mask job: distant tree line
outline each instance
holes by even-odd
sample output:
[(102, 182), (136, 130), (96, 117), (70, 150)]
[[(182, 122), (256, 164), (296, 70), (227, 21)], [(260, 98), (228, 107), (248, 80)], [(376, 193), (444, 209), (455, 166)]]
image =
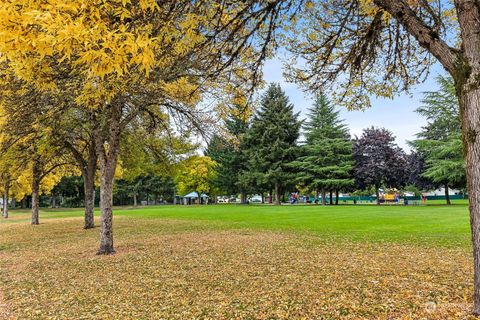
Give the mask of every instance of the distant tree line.
[(241, 201), (245, 203), (247, 194), (274, 195), (276, 204), (280, 204), (285, 193), (300, 190), (321, 197), (323, 204), (328, 200), (333, 205), (334, 193), (337, 205), (339, 192), (354, 192), (360, 190), (374, 190), (378, 200), (380, 188), (408, 189), (418, 191), (445, 187), (446, 202), (450, 204), (448, 188), (465, 189), (465, 167), (462, 156), (458, 110), (458, 103), (455, 97), (452, 79), (439, 77), (439, 91), (425, 93), (422, 106), (415, 111), (427, 118), (428, 123), (418, 135), (418, 139), (410, 142), (413, 150), (409, 155), (396, 144), (392, 132), (384, 128), (366, 128), (360, 137), (351, 138), (347, 127), (340, 118), (339, 112), (324, 93), (318, 94), (304, 121), (300, 120), (288, 98), (278, 84), (271, 84), (261, 98), (260, 107), (252, 117), (245, 116), (240, 106), (232, 106), (225, 122), (227, 136), (215, 135), (211, 140), (205, 153), (217, 163), (215, 177), (212, 182), (216, 189), (227, 194), (241, 194)]
[[(465, 189), (466, 181), (459, 122), (458, 107), (452, 79), (444, 77), (438, 77), (439, 91), (425, 92), (422, 104), (416, 111), (427, 119), (427, 124), (417, 135), (417, 139), (410, 142), (413, 151), (409, 154), (396, 145), (393, 133), (384, 128), (367, 127), (359, 137), (351, 137), (347, 126), (340, 118), (340, 112), (329, 100), (325, 93), (318, 94), (306, 114), (306, 119), (302, 121), (279, 84), (271, 84), (260, 99), (259, 109), (253, 114), (245, 105), (235, 104), (229, 106), (224, 121), (225, 132), (214, 134), (209, 141), (204, 157), (192, 152), (197, 146), (178, 139), (170, 153), (185, 155), (180, 161), (167, 157), (162, 148), (152, 146), (154, 140), (139, 144), (137, 140), (125, 142), (126, 148), (122, 152), (122, 165), (123, 173), (115, 182), (113, 190), (113, 204), (118, 205), (128, 205), (172, 203), (174, 198), (193, 191), (214, 195), (239, 195), (242, 203), (247, 203), (247, 195), (261, 194), (265, 202), (279, 204), (285, 200), (285, 194), (296, 191), (315, 196), (324, 204), (338, 204), (339, 193), (351, 193), (355, 195), (375, 195), (379, 200), (379, 190), (394, 188), (418, 192), (444, 187), (446, 202), (450, 204), (448, 188)], [(39, 197), (39, 206), (49, 206), (80, 207), (85, 205), (84, 176), (66, 176), (61, 178), (47, 195)], [(32, 197), (26, 194), (24, 198), (17, 206), (27, 207), (32, 205)], [(97, 186), (92, 196), (94, 205), (99, 203), (99, 190)]]

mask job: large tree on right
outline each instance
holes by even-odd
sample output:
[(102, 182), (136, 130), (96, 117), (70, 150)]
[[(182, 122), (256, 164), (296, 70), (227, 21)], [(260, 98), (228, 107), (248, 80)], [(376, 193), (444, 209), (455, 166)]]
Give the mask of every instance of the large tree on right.
[(435, 1), (383, 0), (315, 0), (308, 2), (303, 16), (295, 27), (296, 35), (292, 40), (290, 48), (301, 60), (302, 64), (289, 63), (291, 76), (304, 83), (311, 89), (318, 89), (328, 82), (337, 84), (340, 98), (346, 97), (351, 108), (368, 106), (370, 95), (393, 97), (395, 93), (406, 90), (425, 79), (429, 68), (437, 60), (453, 78), (460, 107), (463, 147), (466, 164), (474, 264), (474, 314), (480, 315), (480, 165), (480, 50), (480, 3), (472, 0)]

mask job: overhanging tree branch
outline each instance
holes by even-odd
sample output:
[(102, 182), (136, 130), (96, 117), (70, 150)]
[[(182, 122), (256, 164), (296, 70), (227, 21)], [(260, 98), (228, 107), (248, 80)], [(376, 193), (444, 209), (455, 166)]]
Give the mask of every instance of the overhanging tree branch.
[(441, 39), (437, 30), (428, 26), (420, 19), (412, 8), (403, 0), (374, 0), (375, 4), (390, 14), (403, 25), (408, 32), (415, 37), (419, 44), (434, 55), (450, 73), (455, 73), (455, 72), (459, 58), (459, 50), (448, 46), (446, 42)]

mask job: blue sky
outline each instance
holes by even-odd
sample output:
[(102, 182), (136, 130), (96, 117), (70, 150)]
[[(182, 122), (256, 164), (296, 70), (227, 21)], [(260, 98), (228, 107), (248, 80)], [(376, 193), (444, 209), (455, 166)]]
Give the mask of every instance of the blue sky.
[[(437, 64), (432, 67), (430, 75), (426, 82), (411, 89), (410, 94), (403, 94), (393, 99), (372, 99), (372, 107), (362, 111), (349, 111), (344, 108), (341, 109), (341, 115), (345, 122), (349, 127), (352, 135), (360, 135), (363, 129), (371, 126), (384, 127), (392, 131), (396, 138), (397, 144), (408, 152), (410, 150), (406, 141), (415, 139), (415, 134), (419, 132), (422, 126), (426, 123), (425, 119), (414, 112), (417, 107), (421, 105), (420, 101), (422, 97), (422, 93), (426, 91), (434, 91), (438, 88), (435, 83), (435, 77), (439, 74), (444, 74), (442, 67)], [(295, 84), (286, 82), (282, 74), (282, 62), (278, 59), (273, 59), (266, 62), (264, 68), (264, 79), (268, 82), (275, 82), (280, 83), (283, 89), (289, 97), (291, 102), (294, 104), (296, 111), (301, 112), (300, 118), (305, 118), (306, 109), (312, 104), (312, 100), (310, 96), (306, 94)]]

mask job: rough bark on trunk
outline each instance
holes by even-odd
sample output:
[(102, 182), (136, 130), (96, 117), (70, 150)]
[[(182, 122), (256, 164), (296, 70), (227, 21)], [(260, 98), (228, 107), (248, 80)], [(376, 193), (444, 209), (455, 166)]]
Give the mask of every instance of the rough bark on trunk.
[(32, 215), (31, 224), (34, 225), (38, 225), (39, 223), (39, 195), (41, 175), (40, 162), (36, 159), (33, 164), (32, 171)]
[[(68, 141), (65, 141), (65, 146), (72, 154), (81, 172), (84, 183), (84, 204), (85, 208), (84, 215), (84, 229), (89, 229), (94, 228), (94, 216), (95, 194), (94, 186), (97, 167), (97, 161), (96, 136), (94, 134), (89, 137), (88, 144), (87, 154), (85, 154)], [(93, 114), (91, 114), (89, 119), (93, 122)]]
[(335, 205), (338, 205), (339, 203), (339, 191), (337, 190), (335, 190), (336, 199), (335, 200)]
[(406, 1), (388, 0), (374, 0), (374, 3), (392, 15), (405, 29), (408, 33), (415, 37), (420, 45), (434, 55), (455, 80), (456, 92), (459, 99), (460, 115), (462, 126), (463, 150), (466, 164), (467, 182), (473, 250), (474, 266), (474, 303), (472, 312), (476, 315), (480, 315), (480, 165), (480, 136), (480, 31), (480, 9), (477, 1), (467, 0), (454, 0), (456, 16), (460, 28), (461, 48), (459, 49), (449, 47), (448, 43), (440, 38), (439, 34), (419, 19), (416, 13)]
[(94, 228), (94, 217), (95, 195), (95, 178), (97, 167), (97, 160), (95, 136), (91, 138), (89, 148), (87, 161), (85, 163), (83, 176), (84, 180), (84, 203), (85, 207), (84, 222), (84, 229), (89, 229)]
[(448, 184), (445, 184), (444, 189), (445, 187), (445, 195), (446, 203), (447, 205), (451, 205), (451, 202), (449, 192), (449, 188)]
[(450, 71), (455, 81), (457, 93), (459, 100), (462, 129), (463, 149), (466, 164), (467, 182), (467, 188), (469, 199), (470, 220), (474, 263), (474, 284), (473, 311), (474, 315), (480, 315), (480, 165), (480, 139), (479, 135), (480, 131), (480, 35), (480, 10), (476, 1), (455, 1), (459, 26), (460, 24), (463, 56), (456, 61), (455, 70)]
[(100, 168), (100, 208), (101, 212), (100, 231), (100, 245), (97, 254), (104, 254), (106, 255), (115, 253), (113, 242), (113, 196), (114, 176), (119, 152), (121, 129), (121, 116), (122, 102), (117, 102), (108, 106), (107, 113), (107, 124), (103, 131), (101, 126), (96, 126), (94, 133), (96, 139), (95, 141)]
[(469, 200), (470, 218), (474, 263), (474, 302), (473, 313), (480, 316), (480, 165), (480, 138), (478, 135), (480, 132), (480, 122), (477, 120), (480, 119), (480, 88), (461, 91), (460, 98), (460, 104), (462, 124), (464, 153), (466, 162), (467, 180), (467, 187)]
[(4, 187), (3, 205), (3, 216), (4, 218), (8, 218), (9, 214), (8, 202), (9, 194), (9, 190), (10, 184), (11, 183), (7, 182)]
[(275, 184), (275, 194), (276, 192), (275, 199), (275, 205), (279, 205), (281, 204), (280, 199), (280, 187), (277, 182), (277, 184)]
[(101, 170), (101, 175), (100, 179), (101, 183), (100, 192), (101, 226), (100, 227), (100, 246), (97, 254), (110, 254), (115, 253), (113, 242), (113, 180), (114, 182), (113, 174), (110, 174), (108, 168), (104, 168), (104, 170)]
[(88, 172), (84, 175), (84, 203), (85, 207), (84, 218), (84, 229), (89, 229), (94, 228), (94, 189), (95, 169), (97, 168), (92, 168), (92, 170)]
[(323, 188), (322, 190), (322, 194), (321, 192), (322, 198), (322, 205), (326, 205), (326, 192)]

